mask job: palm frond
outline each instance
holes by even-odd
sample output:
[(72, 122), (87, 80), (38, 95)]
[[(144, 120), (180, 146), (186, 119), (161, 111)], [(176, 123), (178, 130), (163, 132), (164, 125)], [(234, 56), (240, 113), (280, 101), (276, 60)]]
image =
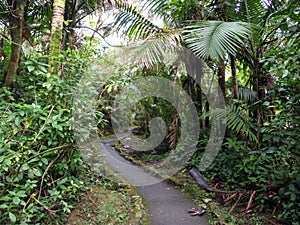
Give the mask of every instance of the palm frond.
[(242, 22), (234, 22), (212, 21), (200, 21), (193, 25), (187, 26), (183, 32), (183, 37), (188, 46), (197, 56), (203, 59), (208, 59), (209, 57), (215, 59), (224, 59), (227, 53), (235, 55), (238, 49), (244, 45), (244, 41), (249, 35), (251, 33), (250, 24)]
[[(238, 21), (247, 22), (253, 24), (252, 28), (252, 32), (251, 41), (252, 48), (258, 47), (264, 42), (272, 40), (275, 33), (276, 35), (276, 30), (282, 26), (286, 26), (286, 19), (282, 15), (278, 18), (273, 18), (277, 15), (284, 11), (288, 10), (288, 5), (298, 1), (298, 0), (287, 1), (283, 0), (261, 1), (263, 0), (241, 0), (239, 1), (231, 1), (230, 3), (226, 3), (228, 7), (227, 8), (227, 17), (229, 21)], [(251, 49), (253, 51), (255, 50)]]
[(210, 112), (206, 113), (203, 117), (211, 116), (212, 117), (217, 118), (215, 119), (225, 122), (229, 130), (237, 134), (240, 134), (252, 141), (256, 143), (258, 142), (257, 138), (254, 133), (253, 133), (251, 124), (254, 123), (250, 120), (252, 119), (246, 112), (236, 105), (233, 105), (233, 104), (223, 109), (218, 108)]
[(264, 7), (263, 2), (264, 1), (258, 0), (240, 0), (242, 1), (235, 2), (230, 5), (230, 7), (228, 7), (227, 16), (230, 22), (231, 21), (239, 21), (246, 22), (258, 25), (262, 22), (266, 12), (266, 7)]
[(145, 1), (145, 3), (143, 7), (145, 11), (148, 11), (153, 14), (159, 16), (164, 19), (166, 23), (171, 24), (175, 23), (174, 19), (169, 12), (171, 11), (170, 6), (166, 0), (147, 0), (149, 1)]
[(174, 30), (167, 33), (164, 33), (154, 37), (151, 36), (146, 39), (142, 41), (136, 42), (126, 49), (131, 53), (129, 54), (135, 58), (133, 59), (126, 55), (128, 61), (129, 60), (137, 65), (151, 67), (158, 64), (163, 62), (167, 64), (168, 62), (170, 63), (174, 62), (179, 54), (178, 52), (181, 50), (181, 40), (180, 31)]
[(118, 3), (117, 6), (118, 10), (119, 10), (117, 14), (116, 13), (116, 18), (114, 26), (115, 27), (119, 30), (123, 31), (125, 35), (132, 39), (133, 40), (143, 39), (147, 37), (152, 34), (157, 33), (161, 31), (161, 29), (146, 18), (140, 13), (139, 12), (137, 8), (132, 6), (125, 3)]

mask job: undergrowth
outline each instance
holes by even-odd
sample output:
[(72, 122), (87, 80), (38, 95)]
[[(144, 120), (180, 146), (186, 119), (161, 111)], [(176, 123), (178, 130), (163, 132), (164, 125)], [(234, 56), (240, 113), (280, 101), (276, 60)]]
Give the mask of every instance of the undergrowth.
[[(130, 214), (143, 213), (140, 197), (131, 189), (106, 188), (108, 184), (114, 186), (114, 182), (94, 183), (91, 168), (85, 163), (74, 138), (72, 113), (73, 105), (72, 95), (80, 78), (89, 66), (90, 57), (95, 53), (86, 48), (86, 51), (67, 50), (62, 54), (63, 63), (62, 75), (48, 74), (47, 56), (37, 53), (32, 53), (28, 56), (24, 56), (21, 62), (15, 87), (11, 89), (3, 87), (0, 91), (0, 213), (0, 224), (65, 224), (74, 208), (84, 198), (97, 196), (100, 198), (106, 196), (106, 200), (101, 205), (101, 198), (99, 205), (96, 218), (99, 219), (105, 210), (108, 214), (104, 215), (114, 224), (121, 224), (132, 219)], [(97, 123), (102, 126), (105, 122), (99, 117)], [(95, 211), (88, 207), (89, 212), (92, 218)], [(113, 216), (116, 211), (120, 212), (118, 217)], [(140, 208), (131, 208), (131, 203)], [(139, 218), (139, 214), (132, 217)]]

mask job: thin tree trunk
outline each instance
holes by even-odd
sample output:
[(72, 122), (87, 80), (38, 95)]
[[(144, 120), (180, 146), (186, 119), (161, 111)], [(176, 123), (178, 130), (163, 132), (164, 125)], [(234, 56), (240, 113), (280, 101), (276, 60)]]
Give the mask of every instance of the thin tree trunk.
[[(210, 109), (208, 100), (206, 100), (205, 105), (205, 112), (208, 113)], [(205, 127), (208, 128), (209, 127), (209, 123), (210, 121), (208, 116), (206, 116), (205, 119)]]
[(60, 69), (60, 61), (59, 57), (61, 52), (62, 37), (62, 33), (64, 18), (65, 0), (54, 0), (53, 5), (53, 13), (51, 27), (50, 47), (49, 58), (49, 66), (50, 64), (49, 72), (54, 74), (58, 74)]
[(22, 0), (18, 0), (10, 2), (12, 4), (12, 8), (11, 13), (9, 17), (9, 23), (11, 31), (12, 48), (10, 61), (9, 64), (7, 74), (5, 79), (4, 86), (8, 87), (12, 87), (15, 78), (16, 72), (18, 68), (18, 64), (20, 59), (22, 42), (23, 21), (24, 13), (24, 1)]
[(219, 95), (221, 95), (222, 94), (225, 99), (225, 64), (223, 60), (221, 59), (220, 58), (218, 65), (218, 83), (220, 88), (220, 92)]
[(236, 60), (235, 56), (234, 56), (230, 54), (231, 67), (231, 71), (233, 80), (234, 98), (237, 99), (239, 99), (238, 86), (237, 80), (236, 67)]
[[(221, 58), (218, 63), (218, 86), (219, 84), (218, 93), (218, 108), (225, 108), (225, 98), (226, 94), (225, 92), (226, 88), (225, 83), (225, 64), (223, 60)], [(221, 137), (219, 136), (222, 135), (222, 126), (223, 128), (222, 122), (223, 124), (222, 120), (219, 120), (217, 124), (216, 135), (217, 137)]]

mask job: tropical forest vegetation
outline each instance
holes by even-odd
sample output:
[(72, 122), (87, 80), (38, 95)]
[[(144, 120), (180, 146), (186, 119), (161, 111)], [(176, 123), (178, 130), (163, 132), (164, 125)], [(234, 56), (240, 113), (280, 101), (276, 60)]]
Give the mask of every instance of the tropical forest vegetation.
[[(295, 0), (63, 0), (1, 0), (0, 6), (0, 224), (147, 224), (147, 206), (134, 186), (121, 184), (120, 178), (103, 169), (103, 162), (92, 162), (81, 150), (98, 147), (97, 140), (115, 135), (113, 112), (117, 101), (133, 102), (129, 93), (124, 100), (117, 97), (123, 90), (137, 90), (137, 85), (151, 77), (164, 79), (184, 90), (194, 106), (198, 122), (195, 150), (179, 171), (168, 177), (166, 181), (177, 187), (199, 205), (206, 204), (210, 224), (300, 224), (300, 35), (300, 2)], [(159, 163), (170, 155), (176, 160), (176, 147), (183, 136), (187, 141), (192, 134), (182, 129), (184, 120), (176, 106), (161, 97), (148, 95), (136, 103), (128, 113), (133, 133), (143, 139), (148, 138), (155, 129), (151, 125), (151, 119), (160, 117), (166, 126), (165, 135), (157, 146), (148, 151), (133, 151), (116, 139), (114, 145), (121, 155), (136, 164), (146, 165)], [(219, 134), (223, 125), (224, 129), (218, 152), (204, 170), (200, 168), (212, 132)], [(192, 167), (200, 170), (208, 185), (225, 193), (206, 192), (188, 172)], [(85, 107), (89, 99), (76, 98), (85, 88), (96, 92), (96, 98), (92, 109)], [(103, 84), (92, 77), (91, 71), (102, 73), (107, 67), (110, 74)], [(217, 95), (220, 104), (213, 106), (208, 91), (210, 84), (217, 84), (213, 96)], [(139, 56), (129, 64), (116, 59), (118, 55), (129, 57), (131, 51)], [(161, 60), (165, 52), (172, 56), (171, 64)], [(172, 96), (173, 90), (164, 88), (163, 92)], [(89, 116), (93, 117), (93, 122), (84, 119)], [(187, 53), (180, 58), (182, 48)], [(124, 50), (129, 49), (128, 55), (124, 54)], [(89, 125), (80, 126), (84, 121)], [(179, 64), (181, 60), (186, 67)]]

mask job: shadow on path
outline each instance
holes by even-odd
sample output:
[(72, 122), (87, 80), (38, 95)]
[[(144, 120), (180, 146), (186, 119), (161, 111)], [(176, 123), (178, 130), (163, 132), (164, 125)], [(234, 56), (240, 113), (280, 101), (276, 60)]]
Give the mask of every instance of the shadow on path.
[(149, 224), (152, 225), (209, 225), (206, 214), (200, 217), (198, 216), (190, 216), (187, 211), (187, 210), (197, 206), (192, 201), (188, 199), (178, 190), (173, 186), (164, 182), (156, 177), (146, 172), (140, 167), (135, 165), (122, 157), (111, 145), (110, 141), (104, 140), (100, 145), (101, 152), (108, 164), (120, 175), (124, 178), (132, 185), (136, 186), (143, 196), (148, 205), (150, 215), (149, 216)]

